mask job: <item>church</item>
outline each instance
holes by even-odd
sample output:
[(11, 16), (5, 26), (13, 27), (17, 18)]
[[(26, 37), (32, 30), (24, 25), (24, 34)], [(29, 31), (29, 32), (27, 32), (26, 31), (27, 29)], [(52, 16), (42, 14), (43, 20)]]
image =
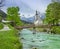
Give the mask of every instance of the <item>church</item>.
[(34, 23), (36, 27), (37, 26), (44, 24), (43, 23), (42, 19), (40, 17), (40, 12), (38, 11), (36, 11)]

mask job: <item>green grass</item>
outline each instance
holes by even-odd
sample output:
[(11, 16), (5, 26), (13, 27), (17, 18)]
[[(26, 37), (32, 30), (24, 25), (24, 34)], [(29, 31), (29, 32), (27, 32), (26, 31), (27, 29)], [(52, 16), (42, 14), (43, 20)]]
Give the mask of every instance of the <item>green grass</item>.
[(2, 29), (4, 27), (2, 22), (1, 24), (0, 22), (0, 29)]
[[(37, 32), (46, 32), (46, 29), (44, 28), (37, 28), (39, 27), (35, 28)], [(29, 30), (33, 30), (33, 28), (29, 28)]]
[(0, 49), (22, 49), (22, 45), (20, 41), (19, 43), (19, 39), (17, 35), (18, 32), (14, 29), (13, 29), (9, 31), (0, 31)]

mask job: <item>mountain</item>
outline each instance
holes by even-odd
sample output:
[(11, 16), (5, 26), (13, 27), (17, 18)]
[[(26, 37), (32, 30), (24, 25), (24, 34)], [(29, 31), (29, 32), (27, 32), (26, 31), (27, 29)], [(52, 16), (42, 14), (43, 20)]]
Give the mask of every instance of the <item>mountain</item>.
[[(28, 18), (21, 16), (21, 20), (31, 23), (35, 22), (34, 21), (34, 16)], [(43, 12), (40, 16), (41, 19), (43, 20), (45, 18), (45, 14)]]
[(22, 20), (29, 23), (33, 23), (34, 21), (34, 17), (28, 17), (30, 18), (22, 17), (21, 16), (21, 20)]
[(46, 16), (45, 15), (45, 13), (41, 13), (41, 17), (42, 21)]
[[(25, 14), (29, 15), (31, 14), (31, 15), (35, 13), (36, 12), (32, 9), (26, 4), (20, 0), (5, 0), (4, 3), (5, 4), (1, 9), (4, 11), (6, 11), (7, 8), (13, 6), (18, 6), (20, 9), (20, 14), (21, 16), (21, 12), (23, 16)], [(22, 20), (26, 21), (27, 22), (33, 23), (34, 21), (34, 16), (31, 17), (27, 16), (28, 18), (22, 16), (21, 19)], [(41, 19), (44, 19), (45, 15), (43, 12), (41, 15)]]

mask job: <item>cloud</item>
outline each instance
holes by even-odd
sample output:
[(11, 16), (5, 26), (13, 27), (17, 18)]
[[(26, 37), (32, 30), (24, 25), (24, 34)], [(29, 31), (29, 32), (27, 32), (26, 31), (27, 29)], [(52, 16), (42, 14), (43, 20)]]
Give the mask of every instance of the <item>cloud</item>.
[[(15, 6), (19, 6), (21, 15), (25, 14), (23, 15), (34, 15), (36, 10), (40, 11), (41, 13), (45, 13), (45, 11), (47, 7), (47, 5), (52, 1), (50, 0), (5, 0), (5, 6), (1, 8), (2, 10), (6, 12), (6, 10), (8, 7)], [(23, 14), (22, 14), (22, 13), (23, 13)]]
[(43, 13), (44, 12), (45, 12), (47, 5), (52, 1), (50, 0), (20, 0), (22, 1), (26, 4), (30, 6), (32, 9), (37, 10), (38, 10)]
[(20, 8), (20, 12), (25, 13), (33, 13), (34, 11), (34, 10), (30, 8), (27, 4), (24, 3), (20, 0), (5, 0), (5, 6), (2, 7), (2, 9), (6, 11), (7, 8), (13, 6), (18, 6)]

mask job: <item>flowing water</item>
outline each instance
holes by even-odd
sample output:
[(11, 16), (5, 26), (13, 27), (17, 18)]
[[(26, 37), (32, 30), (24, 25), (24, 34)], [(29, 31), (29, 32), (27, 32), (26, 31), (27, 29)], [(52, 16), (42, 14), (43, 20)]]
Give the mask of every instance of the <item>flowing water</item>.
[(21, 40), (23, 44), (23, 49), (60, 49), (60, 35), (55, 35), (57, 34), (53, 35), (55, 34), (48, 34), (44, 32), (36, 32), (36, 34), (33, 34), (33, 32), (27, 29), (22, 29), (24, 30), (20, 31), (20, 34)]

